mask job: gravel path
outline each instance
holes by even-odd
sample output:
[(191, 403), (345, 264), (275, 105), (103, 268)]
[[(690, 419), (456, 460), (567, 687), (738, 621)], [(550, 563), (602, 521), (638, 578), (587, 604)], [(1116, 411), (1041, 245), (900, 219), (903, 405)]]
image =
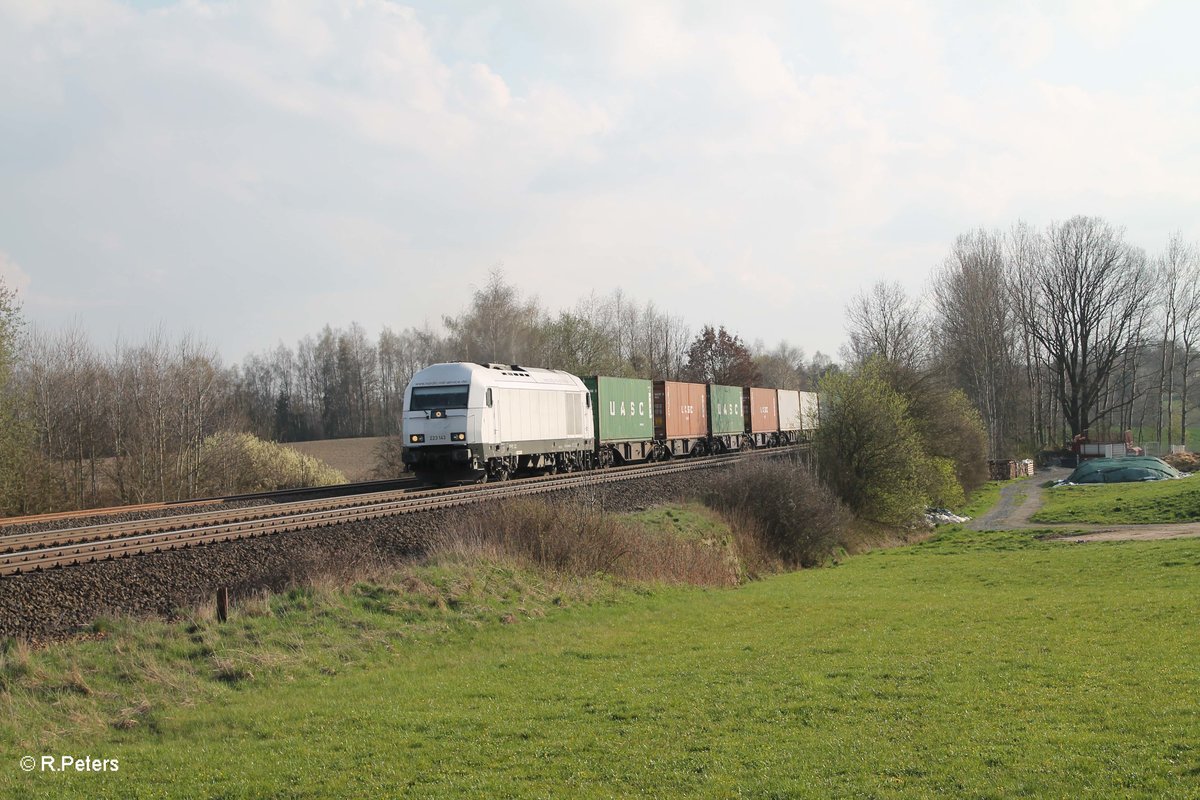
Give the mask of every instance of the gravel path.
[(1112, 541), (1138, 541), (1193, 537), (1200, 536), (1200, 522), (1169, 524), (1127, 524), (1041, 523), (1031, 522), (1031, 517), (1043, 506), (1045, 490), (1042, 485), (1048, 482), (1060, 480), (1070, 474), (1070, 468), (1056, 467), (1038, 471), (1031, 479), (1009, 483), (1002, 487), (1000, 500), (988, 513), (968, 523), (969, 528), (981, 531), (1038, 530), (1063, 529), (1063, 534), (1057, 538), (1064, 542), (1077, 543)]
[(1054, 467), (1048, 469), (1040, 470), (1031, 478), (1006, 484), (1002, 487), (1000, 500), (988, 513), (970, 522), (968, 526), (975, 530), (983, 530), (996, 531), (1021, 529), (1030, 527), (1030, 519), (1041, 507), (1044, 502), (1042, 484), (1047, 482), (1060, 480), (1070, 474), (1071, 470), (1067, 468)]

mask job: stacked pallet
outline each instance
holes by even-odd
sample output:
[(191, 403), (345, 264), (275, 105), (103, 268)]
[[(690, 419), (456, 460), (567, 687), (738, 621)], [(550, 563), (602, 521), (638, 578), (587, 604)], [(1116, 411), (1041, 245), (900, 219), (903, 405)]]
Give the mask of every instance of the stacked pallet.
[(1009, 480), (1021, 477), (1032, 476), (1034, 472), (1034, 462), (1028, 458), (1024, 460), (992, 460), (988, 461), (989, 469), (989, 479), (994, 480)]

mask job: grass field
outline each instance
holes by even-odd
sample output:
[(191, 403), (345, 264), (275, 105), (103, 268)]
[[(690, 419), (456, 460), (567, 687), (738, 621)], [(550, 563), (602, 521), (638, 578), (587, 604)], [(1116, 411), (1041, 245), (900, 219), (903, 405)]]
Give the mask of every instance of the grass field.
[(1065, 486), (1049, 488), (1044, 494), (1046, 504), (1031, 518), (1036, 522), (1124, 523), (1166, 523), (1190, 521), (1200, 521), (1200, 477), (1190, 477), (1178, 480), (1086, 486)]
[[(599, 578), (565, 588), (494, 565), (443, 565), (420, 573), (395, 591), (363, 582), (337, 604), (299, 591), (220, 627), (204, 619), (144, 632), (141, 646), (121, 638), (73, 646), (110, 678), (79, 674), (87, 689), (62, 684), (69, 666), (44, 664), (40, 652), (6, 668), (4, 740), (10, 761), (0, 773), (0, 795), (59, 797), (597, 796), (754, 797), (1195, 797), (1200, 791), (1200, 652), (1195, 648), (1200, 605), (1200, 540), (1067, 546), (1024, 533), (973, 533), (951, 526), (923, 544), (853, 557), (836, 567), (786, 574), (733, 589), (619, 588)], [(120, 760), (117, 774), (26, 774), (16, 765), (20, 756), (64, 753)], [(126, 725), (121, 717), (97, 726), (84, 709), (118, 705), (148, 692), (152, 708)], [(61, 732), (50, 740), (34, 730), (38, 713), (59, 718)], [(165, 671), (171, 659), (201, 665), (192, 678)]]

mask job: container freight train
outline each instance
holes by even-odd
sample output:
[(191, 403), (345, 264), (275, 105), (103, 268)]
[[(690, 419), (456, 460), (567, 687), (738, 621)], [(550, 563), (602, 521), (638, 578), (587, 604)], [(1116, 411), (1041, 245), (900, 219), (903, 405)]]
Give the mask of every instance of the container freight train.
[(510, 365), (459, 362), (432, 365), (415, 374), (404, 396), (404, 462), (423, 482), (434, 483), (468, 480), (504, 480), (517, 473), (561, 472), (796, 443), (806, 440), (818, 423), (817, 394), (770, 388), (728, 386), (596, 376), (579, 378), (567, 372)]

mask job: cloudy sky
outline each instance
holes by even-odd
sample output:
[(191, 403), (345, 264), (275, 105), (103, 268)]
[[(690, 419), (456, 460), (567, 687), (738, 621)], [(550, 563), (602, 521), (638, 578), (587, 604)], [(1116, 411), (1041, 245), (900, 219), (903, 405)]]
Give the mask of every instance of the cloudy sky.
[(371, 331), (425, 324), (460, 310), (495, 265), (553, 309), (617, 287), (699, 324), (723, 322), (750, 340), (789, 340), (808, 350), (835, 351), (843, 340), (842, 309), (856, 290), (885, 277), (918, 291), (960, 231), (1095, 214), (1127, 227), (1129, 238), (1153, 253), (1174, 229), (1200, 240), (1200, 59), (1195, 56), (1200, 4), (1128, 2), (651, 2), (387, 2), (380, 0), (312, 2), (109, 2), (105, 0), (0, 0), (0, 276), (22, 292), (27, 317), (44, 328), (78, 323), (102, 343), (140, 337), (155, 326), (201, 334), (230, 358), (357, 319)]

